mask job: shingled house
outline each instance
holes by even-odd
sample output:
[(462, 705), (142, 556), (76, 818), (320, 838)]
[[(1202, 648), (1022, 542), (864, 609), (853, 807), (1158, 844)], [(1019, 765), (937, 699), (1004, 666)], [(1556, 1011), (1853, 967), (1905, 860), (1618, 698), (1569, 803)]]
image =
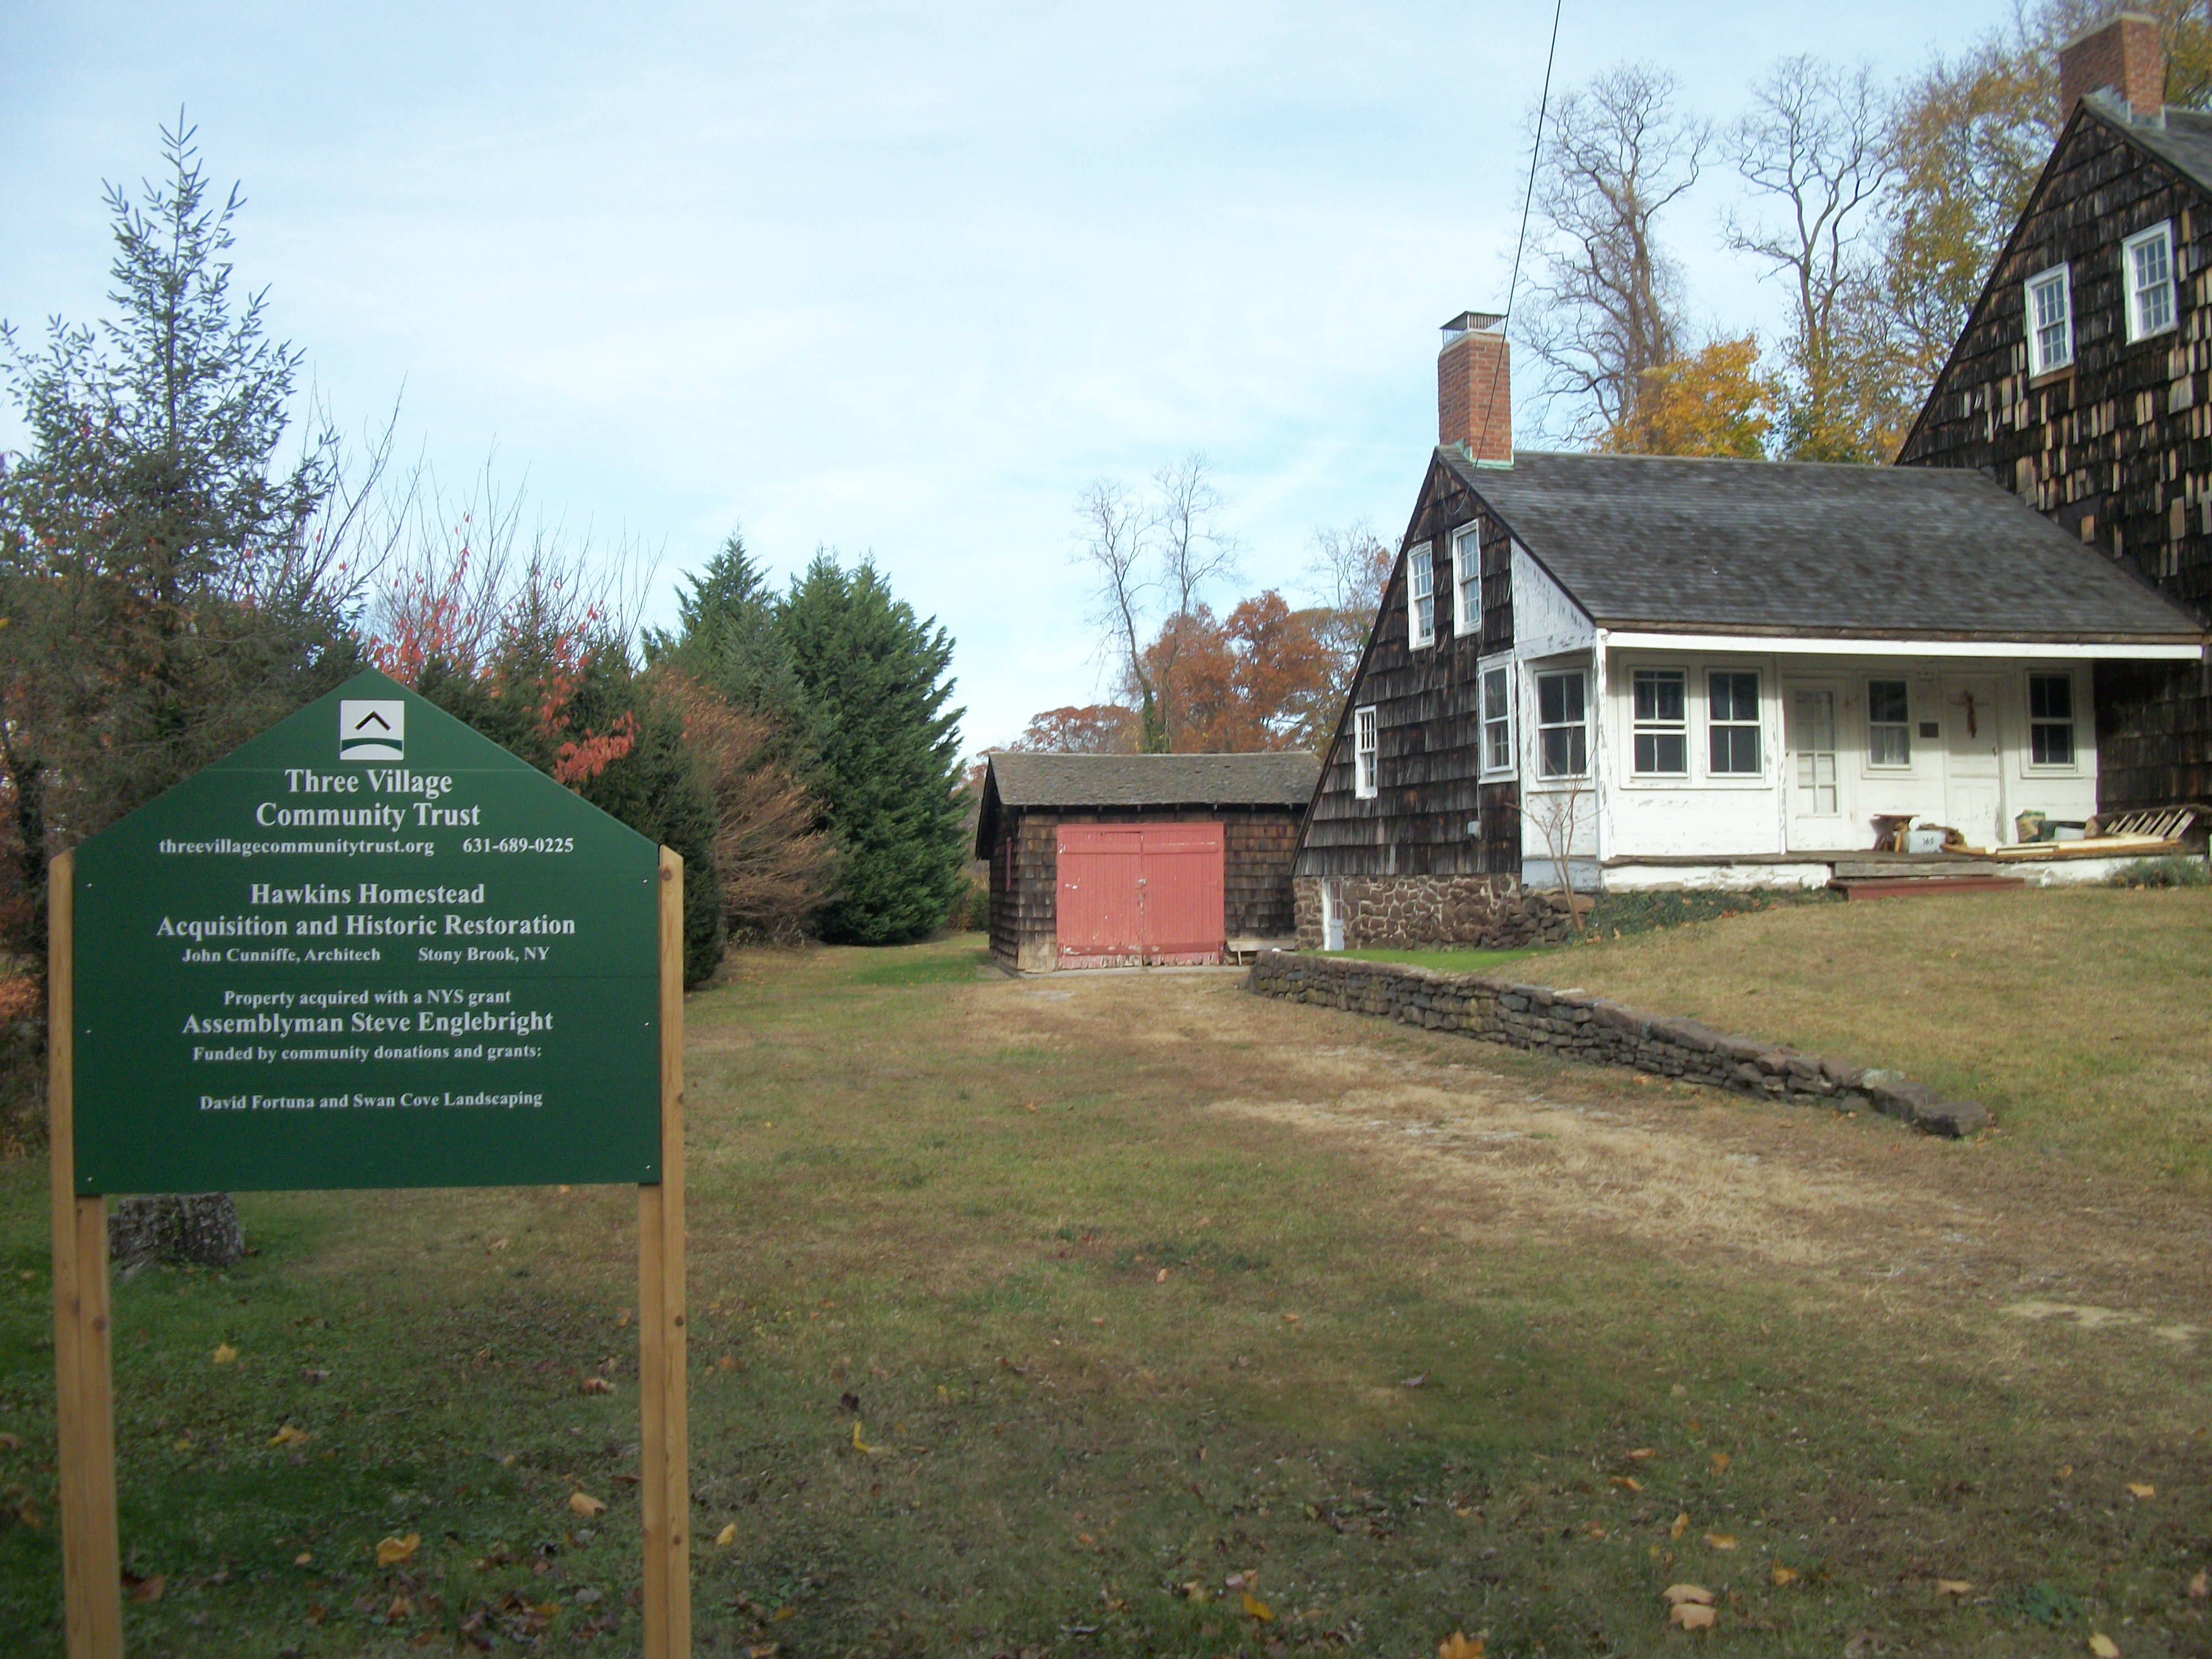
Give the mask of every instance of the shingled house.
[(996, 959), (1022, 972), (1118, 965), (1218, 963), (1291, 938), (1294, 924), (1290, 871), (1298, 827), (1314, 788), (1317, 763), (1310, 753), (1103, 756), (995, 752), (988, 758), (975, 854), (990, 864), (990, 947)]
[(1532, 890), (1826, 884), (1838, 859), (1873, 849), (1878, 817), (1925, 817), (1983, 848), (2014, 841), (2018, 813), (2086, 820), (2097, 806), (2097, 683), (2107, 666), (2198, 662), (2205, 633), (2194, 616), (1976, 471), (1513, 451), (1506, 343), (1496, 317), (1468, 313), (1447, 325), (1438, 362), (1440, 434), (1304, 829), (1294, 869), (1300, 943), (1310, 947), (1407, 943), (1507, 943), (1559, 931)]
[[(2032, 504), (2081, 541), (2203, 617), (2212, 606), (2212, 114), (2165, 106), (2158, 28), (2151, 18), (2124, 15), (2061, 51), (2061, 106), (2071, 112), (2030, 198), (1899, 458), (1903, 465), (1976, 469)], [(2212, 671), (2197, 662), (2106, 656), (2094, 665), (2101, 804), (2106, 811), (2212, 799)]]

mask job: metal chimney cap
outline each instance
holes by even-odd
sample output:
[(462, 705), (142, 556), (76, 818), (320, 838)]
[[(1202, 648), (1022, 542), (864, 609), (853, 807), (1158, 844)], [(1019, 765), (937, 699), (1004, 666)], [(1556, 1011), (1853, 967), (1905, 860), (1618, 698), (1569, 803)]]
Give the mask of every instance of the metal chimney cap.
[(1449, 345), (1468, 333), (1493, 331), (1504, 319), (1504, 314), (1467, 311), (1441, 326), (1445, 345)]

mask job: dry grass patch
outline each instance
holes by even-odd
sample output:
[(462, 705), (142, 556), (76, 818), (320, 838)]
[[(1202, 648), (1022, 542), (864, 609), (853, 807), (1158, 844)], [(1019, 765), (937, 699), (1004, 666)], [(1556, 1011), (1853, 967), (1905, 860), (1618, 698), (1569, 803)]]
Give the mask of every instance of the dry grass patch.
[(1898, 1067), (1947, 1091), (1982, 1100), (2017, 1145), (2092, 1158), (2102, 1167), (2181, 1177), (2198, 1189), (2212, 1185), (2212, 891), (2030, 890), (2027, 892), (1771, 909), (1700, 926), (1596, 942), (1528, 964), (1553, 985), (1576, 985), (1650, 1011), (1692, 1015), (1723, 1030), (1755, 1035), (1863, 1063)]

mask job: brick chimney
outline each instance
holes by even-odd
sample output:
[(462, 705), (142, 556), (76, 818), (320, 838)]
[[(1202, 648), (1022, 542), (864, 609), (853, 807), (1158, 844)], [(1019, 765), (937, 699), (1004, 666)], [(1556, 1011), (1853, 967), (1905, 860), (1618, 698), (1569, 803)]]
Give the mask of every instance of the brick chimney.
[(2161, 117), (2164, 107), (2164, 65), (2156, 20), (2142, 13), (2123, 12), (2096, 28), (2081, 33), (2059, 48), (2061, 119), (2070, 118), (2082, 96), (2102, 90), (2115, 94), (2136, 118)]
[(1439, 443), (1443, 446), (1463, 446), (1473, 460), (1510, 466), (1513, 459), (1510, 355), (1500, 314), (1466, 312), (1443, 326), (1443, 339), (1437, 362)]

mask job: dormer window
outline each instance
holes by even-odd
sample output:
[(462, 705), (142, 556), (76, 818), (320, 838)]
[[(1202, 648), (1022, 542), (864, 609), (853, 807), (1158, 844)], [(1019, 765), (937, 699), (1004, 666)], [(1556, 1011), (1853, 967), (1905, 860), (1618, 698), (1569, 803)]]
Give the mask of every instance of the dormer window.
[(2123, 246), (2123, 269), (2126, 289), (2127, 331), (2130, 341), (2140, 340), (2174, 328), (2176, 313), (2171, 225), (2164, 222), (2126, 240)]
[(2031, 374), (2039, 375), (2070, 365), (2073, 360), (2073, 338), (2069, 267), (2063, 264), (2029, 278), (2026, 284), (2027, 332)]

